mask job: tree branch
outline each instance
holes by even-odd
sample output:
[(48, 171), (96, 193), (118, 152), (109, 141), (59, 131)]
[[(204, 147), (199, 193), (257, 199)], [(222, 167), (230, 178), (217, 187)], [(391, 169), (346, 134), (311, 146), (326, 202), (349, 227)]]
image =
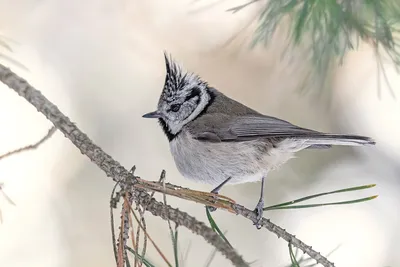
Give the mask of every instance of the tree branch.
[[(80, 151), (105, 172), (107, 176), (112, 178), (115, 182), (119, 182), (124, 189), (130, 190), (135, 202), (143, 206), (151, 213), (166, 220), (170, 220), (189, 229), (194, 233), (202, 236), (205, 240), (211, 244), (236, 266), (249, 266), (239, 254), (220, 238), (213, 230), (186, 213), (157, 201), (149, 195), (146, 191), (157, 191), (148, 182), (144, 183), (139, 181), (144, 181), (130, 173), (116, 161), (93, 142), (52, 103), (26, 81), (15, 74), (7, 68), (0, 64), (0, 81), (15, 91), (30, 103), (59, 129)], [(314, 250), (303, 242), (280, 227), (274, 224), (267, 219), (263, 218), (260, 224), (262, 226), (306, 253), (319, 263), (326, 267), (332, 267), (335, 266), (319, 253)], [(256, 223), (256, 213), (240, 205), (228, 201), (228, 205), (222, 208), (235, 211), (238, 214)], [(198, 191), (192, 191), (198, 193)]]

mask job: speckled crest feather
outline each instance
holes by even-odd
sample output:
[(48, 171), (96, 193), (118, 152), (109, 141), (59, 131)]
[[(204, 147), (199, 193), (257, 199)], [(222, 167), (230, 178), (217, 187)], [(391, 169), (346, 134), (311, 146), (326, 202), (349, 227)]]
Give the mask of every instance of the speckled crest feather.
[(201, 80), (199, 76), (193, 73), (185, 71), (171, 56), (164, 52), (164, 56), (166, 69), (166, 74), (164, 86), (162, 94), (163, 99), (170, 102), (172, 97), (176, 98), (176, 94), (181, 90), (191, 84), (203, 84), (207, 87), (207, 83)]
[(171, 56), (164, 52), (166, 74), (163, 89), (157, 105), (158, 118), (164, 132), (170, 141), (174, 139), (177, 136), (184, 126), (201, 114), (212, 101), (212, 94), (208, 92), (208, 84), (197, 75), (191, 72), (184, 70), (177, 62), (173, 60)]

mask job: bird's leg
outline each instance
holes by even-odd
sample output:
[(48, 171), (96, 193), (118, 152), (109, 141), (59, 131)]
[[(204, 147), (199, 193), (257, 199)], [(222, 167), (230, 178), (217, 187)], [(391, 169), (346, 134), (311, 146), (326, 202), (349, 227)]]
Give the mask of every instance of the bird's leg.
[[(211, 193), (216, 194), (218, 194), (221, 189), (226, 183), (230, 181), (232, 177), (229, 177), (225, 180), (215, 188), (211, 191)], [(207, 206), (205, 207), (211, 212), (215, 211), (216, 209), (215, 207)]]
[(259, 224), (262, 219), (263, 215), (264, 201), (264, 184), (265, 176), (263, 176), (261, 182), (261, 191), (260, 198), (256, 206), (254, 211), (256, 212), (257, 216), (257, 220), (254, 224), (258, 230), (259, 229), (261, 228), (261, 225)]
[(211, 191), (211, 193), (218, 194), (218, 193), (224, 185), (232, 179), (232, 177), (229, 177), (225, 180), (219, 185)]

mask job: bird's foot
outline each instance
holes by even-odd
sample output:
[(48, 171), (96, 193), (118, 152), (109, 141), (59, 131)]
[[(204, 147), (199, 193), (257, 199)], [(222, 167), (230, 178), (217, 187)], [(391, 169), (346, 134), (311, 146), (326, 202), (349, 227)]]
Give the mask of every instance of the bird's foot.
[[(206, 206), (207, 209), (211, 212), (213, 212), (217, 210), (217, 208), (210, 206)], [(218, 191), (215, 192), (213, 189), (211, 192), (213, 194), (218, 194)], [(213, 195), (213, 199), (216, 199), (215, 195), (214, 197)]]
[[(229, 177), (225, 180), (210, 192), (211, 194), (215, 194), (217, 195), (222, 187), (233, 178), (231, 177)], [(210, 212), (214, 212), (217, 208), (209, 206), (206, 206), (206, 207)], [(216, 199), (215, 195), (213, 198)]]
[(260, 199), (255, 208), (254, 211), (257, 215), (256, 220), (256, 222), (254, 222), (254, 226), (255, 225), (257, 229), (261, 229), (263, 227), (260, 224), (261, 221), (263, 217), (264, 200), (262, 199)]
[(217, 208), (210, 206), (206, 206), (206, 209), (208, 209), (208, 211), (213, 212), (217, 210)]

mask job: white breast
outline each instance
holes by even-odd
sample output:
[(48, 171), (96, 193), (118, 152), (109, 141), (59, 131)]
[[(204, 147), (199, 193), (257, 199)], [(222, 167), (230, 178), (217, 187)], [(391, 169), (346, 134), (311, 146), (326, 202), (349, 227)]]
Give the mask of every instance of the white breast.
[(170, 142), (170, 149), (178, 169), (184, 177), (200, 182), (216, 185), (220, 184), (229, 177), (232, 177), (229, 183), (234, 184), (258, 181), (271, 170), (276, 168), (288, 160), (293, 157), (293, 153), (305, 147), (290, 140), (284, 141), (274, 147), (265, 145), (263, 141), (259, 140), (240, 142), (226, 142), (216, 143), (199, 141), (192, 138), (189, 132), (183, 130), (175, 139)]

